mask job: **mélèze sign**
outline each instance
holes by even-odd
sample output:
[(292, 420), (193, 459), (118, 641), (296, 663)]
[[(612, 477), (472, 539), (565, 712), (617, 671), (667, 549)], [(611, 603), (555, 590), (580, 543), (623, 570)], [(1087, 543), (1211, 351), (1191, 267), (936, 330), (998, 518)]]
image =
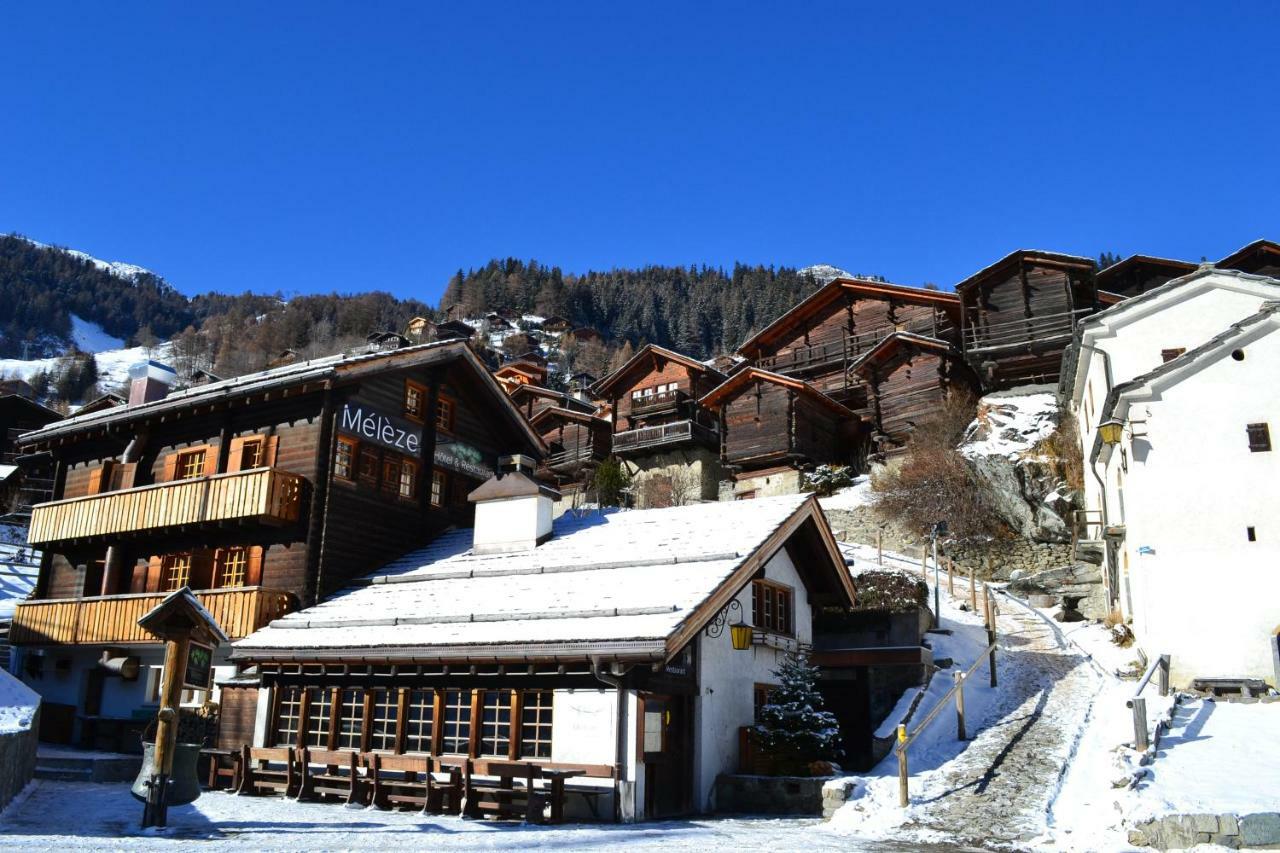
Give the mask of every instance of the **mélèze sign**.
[(385, 415), (358, 403), (346, 402), (339, 416), (339, 432), (374, 442), (388, 448), (413, 456), (418, 456), (421, 448), (422, 435), (420, 427), (402, 419)]

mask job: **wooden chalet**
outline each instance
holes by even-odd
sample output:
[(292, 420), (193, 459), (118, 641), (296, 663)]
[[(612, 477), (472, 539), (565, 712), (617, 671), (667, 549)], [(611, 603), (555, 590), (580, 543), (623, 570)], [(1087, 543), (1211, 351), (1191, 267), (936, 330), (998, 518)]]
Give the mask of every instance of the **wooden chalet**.
[(1091, 258), (1033, 250), (1017, 250), (959, 283), (955, 289), (963, 307), (963, 353), (978, 372), (986, 389), (1005, 388), (1022, 384), (1057, 382), (1063, 354), (1079, 321), (1098, 308), (1094, 273), (1096, 264)]
[(700, 400), (701, 405), (719, 416), (722, 462), (734, 475), (782, 466), (799, 468), (828, 463), (851, 463), (859, 441), (860, 421), (850, 410), (801, 379), (746, 366)]
[(36, 396), (34, 389), (29, 383), (20, 378), (10, 378), (8, 379), (0, 379), (0, 397), (13, 395), (25, 398), (29, 400), (35, 400)]
[(573, 327), (572, 323), (566, 318), (556, 315), (552, 315), (544, 319), (540, 326), (543, 331), (560, 334), (570, 331)]
[(126, 405), (128, 401), (123, 397), (114, 393), (106, 393), (96, 398), (83, 406), (76, 411), (77, 417)]
[(1273, 277), (1280, 277), (1280, 244), (1269, 240), (1260, 239), (1245, 246), (1217, 262), (1215, 266), (1222, 269), (1230, 269), (1248, 273)]
[(513, 403), (527, 419), (531, 420), (543, 409), (555, 407), (565, 408), (588, 414), (595, 413), (595, 405), (581, 399), (572, 394), (528, 383), (514, 385), (509, 392)]
[(592, 342), (603, 345), (606, 341), (604, 334), (592, 327), (576, 327), (566, 336), (570, 337), (579, 344), (584, 344)]
[(24, 511), (33, 503), (47, 498), (52, 488), (52, 462), (47, 458), (20, 458), (19, 439), (24, 434), (60, 420), (64, 417), (23, 394), (0, 394), (0, 515), (15, 511)]
[(1144, 293), (1169, 281), (1195, 271), (1198, 265), (1194, 263), (1145, 255), (1133, 255), (1098, 272), (1095, 277), (1099, 303), (1112, 304), (1117, 301), (1112, 296), (1128, 297)]
[(504, 352), (509, 354), (516, 353), (521, 354), (531, 352), (539, 352), (541, 340), (538, 335), (531, 332), (521, 331), (515, 331), (504, 336), (502, 342), (502, 348)]
[[(33, 507), (28, 541), (44, 553), (36, 596), (15, 610), (11, 641), (25, 649), (24, 679), (43, 696), (45, 735), (111, 749), (138, 748), (131, 734), (155, 712), (161, 648), (140, 631), (136, 620), (169, 592), (188, 586), (231, 638), (243, 637), (292, 609), (318, 601), (370, 569), (423, 544), (446, 527), (470, 524), (472, 508), (466, 496), (494, 472), (499, 454), (517, 450), (541, 459), (546, 447), (465, 342), (445, 341), (385, 351), (312, 360), (172, 393), (152, 385), (164, 371), (141, 371), (130, 398), (148, 402), (113, 407), (51, 424), (19, 439), (24, 454), (48, 454), (56, 465), (53, 500)], [(114, 677), (96, 663), (105, 655), (140, 662), (143, 675), (134, 681)], [(197, 704), (206, 694), (201, 690), (187, 697)]]
[[(711, 810), (717, 777), (744, 765), (739, 745), (776, 680), (774, 672), (788, 653), (815, 644), (815, 616), (848, 612), (854, 605), (853, 581), (815, 497), (798, 495), (747, 502), (720, 502), (645, 511), (565, 514), (551, 524), (550, 497), (519, 469), (489, 482), (472, 494), (477, 506), (475, 530), (453, 533), (362, 578), (344, 594), (276, 621), (235, 644), (232, 658), (261, 672), (261, 684), (246, 715), (257, 720), (250, 755), (278, 749), (337, 751), (365, 768), (380, 756), (411, 756), (442, 771), (460, 767), (478, 806), (502, 809), (489, 798), (506, 773), (540, 786), (552, 774), (566, 774), (564, 816), (626, 821), (663, 818)], [(835, 707), (850, 754), (872, 731), (868, 666), (843, 671), (861, 695)], [(917, 648), (859, 648), (862, 663), (913, 653), (916, 672), (925, 658)], [(511, 529), (529, 529), (522, 544), (508, 541)]]
[(894, 332), (853, 363), (851, 370), (864, 380), (871, 394), (867, 415), (873, 445), (882, 453), (903, 447), (917, 428), (936, 416), (953, 393), (976, 397), (980, 394), (981, 384), (957, 347), (949, 341), (907, 332)]
[(858, 413), (867, 409), (869, 396), (864, 382), (849, 370), (850, 365), (894, 331), (903, 330), (944, 340), (959, 341), (960, 305), (957, 295), (934, 290), (857, 279), (835, 278), (743, 343), (738, 352), (757, 368), (806, 380), (813, 387)]
[(528, 385), (541, 386), (545, 384), (547, 376), (547, 370), (545, 366), (523, 360), (506, 363), (493, 372), (495, 377), (508, 392), (521, 385)]
[(612, 374), (599, 381), (592, 389), (597, 396), (608, 402), (614, 413), (614, 451), (620, 455), (637, 454), (686, 446), (718, 447), (716, 420), (697, 402), (724, 380), (723, 374), (701, 362), (660, 346), (649, 344), (642, 348), (625, 364)]
[(501, 314), (496, 312), (492, 312), (486, 315), (485, 319), (488, 324), (491, 331), (501, 331), (514, 328), (514, 324)]
[(442, 323), (435, 324), (434, 333), (436, 340), (446, 340), (451, 339), (470, 340), (476, 335), (476, 328), (461, 320), (450, 320)]
[(582, 482), (583, 473), (610, 456), (612, 442), (612, 424), (607, 420), (576, 408), (543, 405), (529, 421), (542, 438), (548, 449), (542, 470), (560, 486)]

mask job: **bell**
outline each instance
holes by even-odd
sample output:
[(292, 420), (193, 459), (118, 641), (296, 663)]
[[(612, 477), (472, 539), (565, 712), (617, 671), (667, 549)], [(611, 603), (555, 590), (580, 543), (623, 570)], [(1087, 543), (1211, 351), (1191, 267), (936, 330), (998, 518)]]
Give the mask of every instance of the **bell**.
[[(197, 799), (201, 792), (197, 770), (197, 764), (201, 748), (201, 744), (177, 743), (174, 747), (173, 761), (166, 801), (167, 807), (188, 804)], [(159, 772), (155, 765), (155, 743), (143, 741), (144, 750), (141, 768), (131, 788), (131, 794), (140, 801), (146, 802), (148, 793), (148, 785), (153, 775)]]

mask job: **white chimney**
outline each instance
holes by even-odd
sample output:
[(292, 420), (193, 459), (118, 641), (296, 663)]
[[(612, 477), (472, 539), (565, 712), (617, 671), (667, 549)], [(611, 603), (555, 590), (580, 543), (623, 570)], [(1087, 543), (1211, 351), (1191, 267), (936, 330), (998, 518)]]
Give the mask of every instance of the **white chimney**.
[(555, 490), (532, 479), (535, 461), (527, 456), (517, 455), (500, 458), (498, 473), (472, 492), (467, 498), (475, 505), (473, 552), (479, 554), (507, 553), (531, 550), (551, 536), (552, 528), (553, 504), (561, 495)]
[(135, 406), (161, 399), (167, 396), (177, 381), (177, 374), (173, 368), (155, 361), (149, 360), (135, 364), (129, 368), (130, 387), (128, 405)]

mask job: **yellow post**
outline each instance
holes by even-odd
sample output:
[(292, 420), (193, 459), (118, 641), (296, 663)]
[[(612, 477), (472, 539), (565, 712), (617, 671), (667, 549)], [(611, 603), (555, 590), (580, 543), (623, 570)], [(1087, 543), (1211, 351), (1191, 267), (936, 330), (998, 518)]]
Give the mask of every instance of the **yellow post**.
[(899, 798), (900, 806), (905, 808), (909, 804), (908, 783), (908, 768), (906, 746), (906, 726), (900, 723), (897, 728), (899, 776)]

